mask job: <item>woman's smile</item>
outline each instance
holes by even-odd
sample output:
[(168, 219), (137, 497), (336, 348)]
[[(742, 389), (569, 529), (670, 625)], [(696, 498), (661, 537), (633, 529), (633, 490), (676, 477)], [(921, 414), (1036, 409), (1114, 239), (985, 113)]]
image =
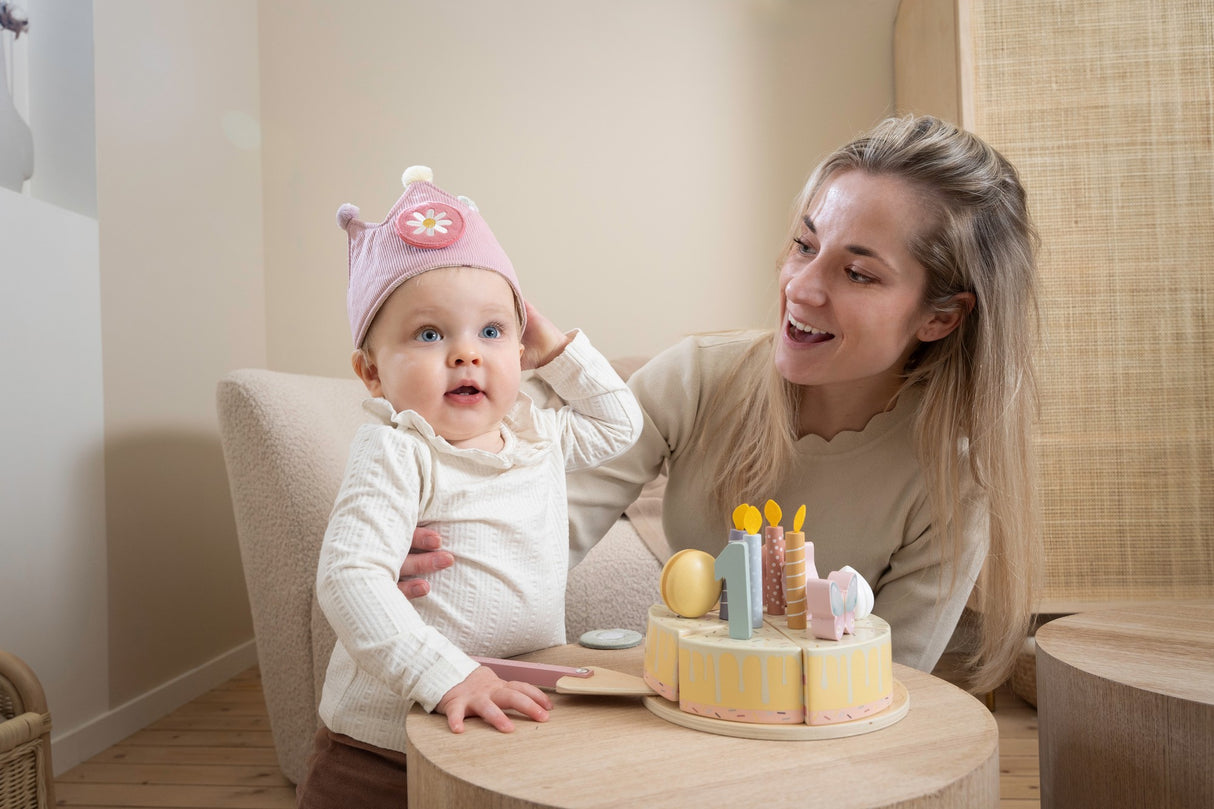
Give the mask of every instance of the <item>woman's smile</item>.
[(834, 339), (834, 334), (799, 321), (788, 313), (787, 320), (786, 336), (794, 342), (804, 344), (813, 344), (825, 342)]

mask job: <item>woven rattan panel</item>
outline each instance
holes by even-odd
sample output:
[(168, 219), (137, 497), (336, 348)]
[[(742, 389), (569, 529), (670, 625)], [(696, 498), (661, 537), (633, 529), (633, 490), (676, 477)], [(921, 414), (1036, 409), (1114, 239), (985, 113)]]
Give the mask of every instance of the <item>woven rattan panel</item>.
[(969, 3), (969, 24), (958, 35), (971, 38), (973, 80), (969, 128), (987, 138), (1020, 167), (1042, 239), (1042, 290), (1044, 345), (1040, 363), (1043, 417), (1040, 434), (1047, 598), (1088, 600), (1204, 596), (1214, 593), (1214, 192), (1214, 6), (1209, 0), (1106, 1), (987, 0)]

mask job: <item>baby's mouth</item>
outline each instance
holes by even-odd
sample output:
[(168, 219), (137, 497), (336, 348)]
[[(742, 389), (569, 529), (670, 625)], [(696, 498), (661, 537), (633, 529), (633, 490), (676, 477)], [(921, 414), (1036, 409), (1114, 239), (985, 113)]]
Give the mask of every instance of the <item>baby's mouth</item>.
[(472, 385), (462, 385), (447, 392), (447, 396), (462, 397), (470, 397), (478, 395), (482, 393), (482, 390)]
[(834, 339), (835, 335), (797, 320), (788, 314), (786, 334), (792, 341), (805, 344), (811, 344), (824, 342)]

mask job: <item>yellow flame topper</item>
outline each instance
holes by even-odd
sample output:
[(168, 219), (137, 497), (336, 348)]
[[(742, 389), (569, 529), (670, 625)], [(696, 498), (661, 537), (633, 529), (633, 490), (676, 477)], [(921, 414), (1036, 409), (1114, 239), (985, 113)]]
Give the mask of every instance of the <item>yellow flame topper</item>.
[(764, 510), (768, 523), (772, 526), (778, 526), (782, 517), (782, 512), (778, 504), (773, 500), (770, 499), (765, 502)]
[(744, 519), (744, 529), (747, 534), (758, 534), (762, 526), (762, 516), (758, 508), (752, 506), (748, 506)]

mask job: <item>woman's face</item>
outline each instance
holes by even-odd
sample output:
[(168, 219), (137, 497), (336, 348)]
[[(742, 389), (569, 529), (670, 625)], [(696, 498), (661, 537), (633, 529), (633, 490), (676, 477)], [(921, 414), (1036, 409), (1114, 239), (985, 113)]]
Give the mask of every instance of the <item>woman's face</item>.
[(856, 395), (888, 396), (896, 390), (909, 357), (920, 342), (939, 339), (955, 328), (959, 316), (939, 316), (925, 305), (926, 270), (910, 253), (911, 240), (926, 227), (926, 200), (902, 179), (852, 170), (833, 177), (810, 202), (780, 272), (781, 334), (774, 353), (777, 371), (790, 382)]

